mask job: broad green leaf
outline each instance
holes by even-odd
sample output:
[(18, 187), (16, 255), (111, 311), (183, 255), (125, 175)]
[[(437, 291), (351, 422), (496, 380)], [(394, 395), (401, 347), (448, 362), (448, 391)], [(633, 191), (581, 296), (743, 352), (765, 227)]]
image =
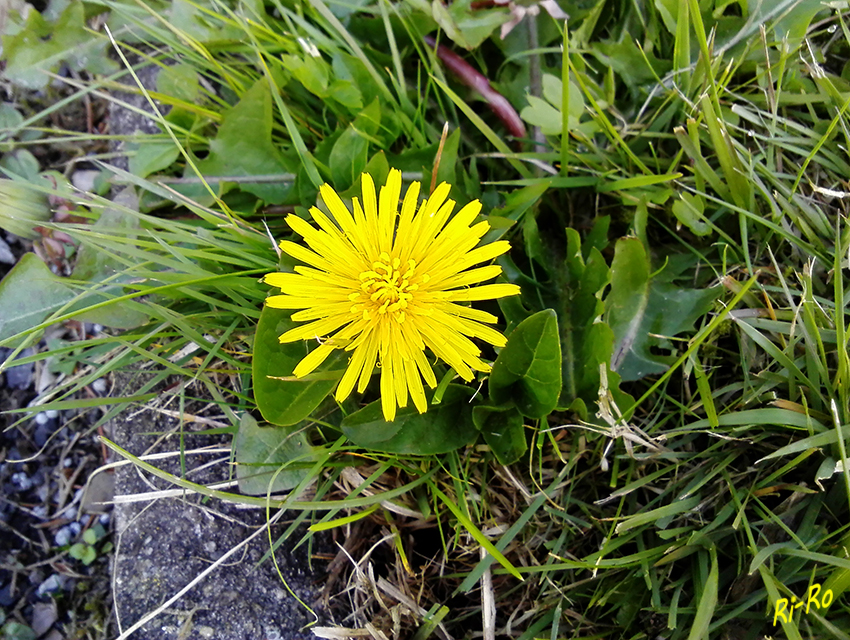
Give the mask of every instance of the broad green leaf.
[(333, 100), (339, 103), (350, 111), (355, 112), (363, 108), (363, 95), (359, 88), (351, 81), (335, 79), (328, 88), (328, 98)]
[(511, 464), (522, 458), (527, 449), (527, 445), (522, 414), (514, 407), (494, 407), (483, 405), (473, 408), (472, 417), (476, 427), (482, 434), (485, 441), (495, 455), (500, 464), (505, 465)]
[(281, 63), (306, 89), (318, 97), (323, 98), (329, 95), (330, 69), (328, 64), (319, 58), (304, 54), (303, 56), (285, 55), (281, 57)]
[(156, 78), (157, 92), (191, 103), (199, 101), (201, 94), (201, 89), (196, 68), (186, 62), (173, 65), (169, 65), (159, 70)]
[(17, 33), (4, 38), (3, 47), (3, 56), (6, 62), (4, 78), (22, 87), (35, 90), (44, 88), (51, 79), (46, 72), (57, 72), (61, 63), (65, 62), (75, 71), (86, 70), (93, 73), (106, 73), (114, 70), (116, 65), (105, 52), (109, 42), (105, 36), (86, 27), (84, 2), (70, 2), (53, 24), (36, 10), (29, 11), (25, 22)]
[(129, 171), (135, 175), (144, 178), (151, 174), (171, 166), (179, 158), (180, 150), (170, 138), (159, 138), (151, 136), (145, 136), (136, 141), (127, 143)]
[[(342, 374), (342, 370), (332, 371), (333, 367), (340, 370), (344, 357), (341, 351), (335, 351), (310, 378), (302, 380), (292, 379), (282, 380), (277, 378), (291, 377), (295, 366), (309, 353), (306, 342), (280, 344), (278, 337), (295, 326), (287, 312), (266, 306), (262, 311), (255, 335), (253, 361), (253, 387), (255, 399), (263, 417), (269, 423), (284, 426), (293, 425), (307, 418), (336, 385), (337, 381)], [(316, 375), (323, 371), (327, 376)]]
[(427, 413), (420, 415), (412, 405), (398, 410), (394, 421), (389, 423), (384, 420), (380, 400), (374, 402), (341, 420), (341, 429), (345, 436), (356, 445), (373, 450), (401, 454), (429, 455), (450, 452), (468, 444), (474, 440), (478, 433), (473, 424), (468, 400), (471, 391), (468, 387), (451, 384), (439, 405), (429, 407)]
[(38, 638), (38, 634), (30, 627), (14, 620), (7, 621), (0, 630), (3, 640), (35, 640)]
[(523, 108), (520, 114), (522, 119), (531, 125), (540, 127), (543, 134), (548, 135), (559, 135), (562, 131), (562, 111), (552, 106), (549, 102), (529, 94), (526, 98), (529, 102), (529, 106)]
[(650, 346), (675, 349), (662, 339), (653, 336), (672, 337), (693, 327), (693, 323), (707, 312), (719, 293), (718, 289), (694, 290), (680, 288), (674, 285), (650, 278), (649, 263), (644, 247), (639, 238), (630, 237), (618, 240), (611, 269), (611, 289), (605, 301), (605, 319), (614, 333), (616, 346), (611, 361), (611, 369), (619, 373), (623, 380), (635, 380), (666, 371), (674, 359), (673, 355), (663, 356), (651, 353)]
[(52, 213), (46, 196), (32, 187), (27, 182), (4, 179), (0, 179), (0, 227), (14, 234), (31, 240), (40, 237), (34, 228), (51, 219)]
[[(285, 166), (283, 157), (272, 143), (272, 104), (268, 80), (260, 78), (241, 98), (237, 104), (225, 112), (216, 137), (210, 143), (209, 156), (196, 162), (197, 169), (205, 176), (232, 176), (243, 177), (277, 175), (284, 173), (294, 173), (298, 166)], [(240, 190), (253, 194), (268, 203), (280, 203), (285, 199), (290, 187), (282, 181), (261, 182), (239, 181)], [(179, 191), (202, 202), (210, 198), (203, 185), (177, 185)], [(194, 177), (191, 167), (186, 167), (186, 177)]]
[[(583, 243), (574, 229), (566, 229), (567, 241), (566, 259), (558, 277), (560, 285), (556, 287), (560, 297), (558, 303), (562, 361), (562, 390), (559, 404), (564, 407), (571, 406), (577, 398), (586, 404), (595, 402), (598, 396), (600, 380), (599, 366), (608, 366), (613, 348), (613, 335), (608, 325), (596, 321), (602, 312), (603, 306), (599, 298), (610, 278), (610, 270), (599, 249), (607, 246), (607, 218), (600, 218)], [(609, 372), (609, 386), (616, 389), (616, 381)]]
[(58, 277), (33, 253), (26, 253), (0, 283), (0, 342), (42, 322), (52, 313), (75, 297), (74, 291)]
[(240, 492), (249, 495), (262, 495), (287, 491), (297, 486), (307, 475), (315, 459), (302, 425), (286, 427), (260, 426), (250, 414), (246, 413), (241, 418), (238, 431), (234, 440), (236, 467), (236, 474)]
[(0, 166), (8, 171), (29, 181), (33, 181), (37, 180), (40, 168), (40, 164), (33, 154), (26, 149), (17, 149), (12, 152), (3, 155), (0, 161)]
[(509, 18), (508, 11), (499, 7), (484, 11), (477, 10), (472, 7), (472, 0), (456, 0), (447, 7), (441, 0), (433, 0), (431, 7), (433, 18), (444, 31), (448, 37), (458, 45), (469, 50), (475, 49)]
[(22, 114), (10, 104), (6, 103), (0, 103), (0, 130), (10, 130), (15, 129), (22, 123), (24, 119)]
[[(101, 244), (83, 236), (72, 275), (72, 279), (90, 283), (92, 290), (76, 308), (86, 305), (93, 305), (125, 294), (121, 283), (129, 280), (130, 276), (118, 274), (125, 268), (120, 259), (122, 252), (111, 248), (107, 253)], [(135, 238), (139, 228), (139, 219), (131, 213), (138, 208), (138, 200), (132, 187), (128, 187), (116, 196), (115, 202), (122, 207), (106, 207), (91, 228), (92, 234), (103, 235), (107, 241), (110, 235), (126, 238)], [(85, 312), (78, 317), (82, 321), (93, 322), (120, 329), (129, 329), (137, 327), (147, 322), (149, 316), (138, 301), (127, 301), (109, 305), (90, 312)], [(100, 286), (108, 279), (110, 284)]]
[(536, 313), (520, 323), (510, 335), (507, 344), (498, 355), (489, 378), (489, 392), (491, 400), (497, 405), (513, 402), (523, 415), (533, 418), (543, 418), (556, 407), (561, 390), (561, 355), (557, 316), (553, 310), (549, 309)]
[(329, 166), (334, 186), (338, 192), (342, 192), (358, 181), (367, 164), (369, 142), (367, 137), (373, 137), (379, 130), (381, 119), (380, 101), (376, 98), (361, 113), (342, 133), (334, 144), (330, 155)]
[(336, 189), (342, 191), (348, 189), (363, 171), (367, 163), (369, 143), (352, 124), (345, 129), (334, 145), (330, 158), (331, 178)]
[[(560, 78), (552, 74), (544, 74), (542, 79), (543, 99), (532, 95), (526, 95), (529, 105), (521, 111), (521, 118), (530, 124), (540, 127), (542, 132), (547, 135), (561, 135), (563, 126), (563, 84)], [(585, 109), (584, 99), (580, 89), (570, 80), (568, 118), (569, 128), (574, 129), (578, 126)]]
[(711, 227), (706, 220), (704, 213), (705, 204), (702, 197), (683, 192), (679, 194), (681, 199), (673, 202), (672, 211), (679, 222), (683, 224), (692, 232), (698, 236), (705, 236), (711, 233)]

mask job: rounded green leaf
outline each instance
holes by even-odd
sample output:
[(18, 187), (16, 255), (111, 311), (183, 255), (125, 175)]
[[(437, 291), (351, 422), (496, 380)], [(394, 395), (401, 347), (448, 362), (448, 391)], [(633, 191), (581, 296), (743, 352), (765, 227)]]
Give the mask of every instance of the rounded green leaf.
[(480, 430), (485, 441), (495, 455), (500, 464), (507, 465), (514, 463), (522, 457), (527, 450), (527, 443), (525, 435), (523, 417), (515, 407), (494, 407), (483, 405), (474, 408), (472, 413), (474, 425)]
[(476, 438), (477, 432), (473, 424), (468, 400), (471, 390), (467, 387), (450, 384), (440, 404), (430, 407), (426, 414), (419, 414), (412, 405), (399, 410), (393, 423), (384, 421), (380, 399), (343, 419), (341, 429), (347, 438), (357, 445), (369, 449), (391, 453), (428, 455), (450, 452), (468, 444)]
[(532, 315), (519, 324), (510, 335), (506, 346), (502, 349), (493, 366), (489, 381), (489, 392), (491, 400), (498, 405), (513, 402), (523, 415), (533, 418), (543, 418), (555, 408), (560, 394), (562, 382), (561, 369), (561, 353), (557, 318), (554, 310), (548, 309)]
[(284, 344), (279, 343), (279, 336), (294, 326), (289, 313), (264, 306), (256, 331), (253, 359), (253, 383), (255, 399), (264, 419), (273, 424), (284, 426), (293, 425), (307, 418), (335, 386), (342, 373), (341, 363), (345, 356), (341, 351), (334, 352), (316, 372), (301, 380), (280, 380), (291, 375), (295, 367), (308, 353), (307, 344), (302, 341)]
[(306, 476), (315, 459), (314, 452), (308, 441), (303, 428), (261, 427), (250, 414), (246, 413), (241, 418), (238, 432), (234, 440), (237, 478), (240, 492), (249, 495), (263, 495), (291, 490), (299, 484)]

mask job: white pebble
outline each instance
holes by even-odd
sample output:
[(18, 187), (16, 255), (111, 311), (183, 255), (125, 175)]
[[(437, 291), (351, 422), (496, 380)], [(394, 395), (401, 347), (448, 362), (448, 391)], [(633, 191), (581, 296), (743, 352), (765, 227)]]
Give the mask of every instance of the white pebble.
[(67, 526), (63, 527), (57, 531), (54, 537), (54, 541), (56, 546), (63, 547), (68, 545), (73, 537), (70, 528)]
[(49, 578), (39, 585), (36, 592), (39, 597), (49, 593), (55, 593), (62, 590), (64, 586), (64, 578), (57, 574), (53, 574)]
[(48, 415), (44, 412), (40, 412), (38, 413), (37, 413), (34, 419), (37, 425), (43, 425), (47, 423), (48, 419)]
[(92, 388), (96, 393), (101, 394), (105, 393), (107, 389), (107, 385), (105, 380), (103, 378), (99, 378), (92, 382), (91, 385)]
[(12, 475), (11, 480), (16, 487), (21, 491), (26, 491), (32, 488), (34, 482), (23, 472), (18, 472)]
[(48, 419), (55, 419), (59, 417), (59, 411), (57, 410), (49, 410), (45, 412), (45, 413)]

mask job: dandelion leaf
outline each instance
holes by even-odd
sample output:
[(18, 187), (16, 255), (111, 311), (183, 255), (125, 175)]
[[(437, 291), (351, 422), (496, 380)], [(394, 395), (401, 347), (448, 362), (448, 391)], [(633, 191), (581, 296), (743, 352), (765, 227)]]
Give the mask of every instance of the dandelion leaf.
[(344, 357), (340, 351), (335, 351), (318, 370), (305, 379), (278, 379), (291, 376), (295, 367), (307, 354), (309, 350), (305, 341), (281, 344), (277, 338), (295, 325), (287, 312), (265, 306), (262, 311), (255, 336), (253, 366), (253, 380), (254, 396), (263, 418), (268, 422), (282, 426), (293, 425), (307, 418), (332, 390), (342, 374), (341, 362)]
[(471, 391), (468, 387), (450, 384), (440, 404), (429, 408), (425, 414), (419, 414), (413, 406), (399, 409), (393, 422), (386, 422), (383, 417), (381, 401), (376, 401), (343, 419), (341, 428), (345, 436), (356, 445), (373, 450), (401, 454), (433, 455), (453, 451), (472, 442), (478, 434), (472, 422), (469, 398)]
[(525, 437), (523, 416), (514, 406), (496, 407), (481, 405), (473, 409), (473, 422), (480, 431), (485, 441), (495, 455), (500, 464), (509, 465), (519, 460), (527, 450), (527, 442)]
[(561, 352), (559, 340), (557, 317), (553, 309), (545, 309), (522, 321), (510, 335), (507, 344), (498, 355), (489, 378), (489, 392), (491, 400), (497, 405), (513, 402), (523, 415), (532, 418), (543, 418), (556, 407), (561, 390)]
[(293, 489), (307, 476), (309, 467), (314, 463), (313, 449), (310, 445), (301, 426), (287, 428), (262, 426), (249, 414), (245, 413), (241, 418), (238, 431), (234, 440), (237, 479), (240, 492), (249, 495), (264, 495)]
[[(298, 166), (286, 166), (285, 159), (272, 144), (272, 100), (268, 80), (261, 77), (241, 98), (238, 103), (226, 111), (215, 139), (210, 142), (209, 156), (195, 163), (199, 172), (206, 177), (231, 176), (242, 178), (238, 183), (240, 190), (253, 194), (267, 203), (278, 204), (285, 200), (291, 187), (281, 179), (269, 181), (268, 176), (294, 173)], [(178, 185), (179, 192), (202, 202), (210, 198), (203, 184)], [(195, 172), (187, 165), (185, 177), (195, 177)], [(266, 176), (263, 181), (251, 182), (250, 177)], [(220, 195), (228, 187), (222, 182), (219, 186)]]
[(692, 328), (695, 321), (706, 313), (720, 292), (716, 288), (701, 290), (685, 289), (650, 276), (649, 260), (644, 247), (639, 238), (629, 237), (617, 241), (611, 272), (611, 289), (605, 301), (605, 319), (614, 333), (615, 347), (611, 360), (611, 369), (619, 373), (623, 380), (634, 380), (665, 372), (674, 359), (674, 355), (658, 355), (652, 349), (666, 349), (673, 352), (673, 347), (665, 337), (672, 337)]

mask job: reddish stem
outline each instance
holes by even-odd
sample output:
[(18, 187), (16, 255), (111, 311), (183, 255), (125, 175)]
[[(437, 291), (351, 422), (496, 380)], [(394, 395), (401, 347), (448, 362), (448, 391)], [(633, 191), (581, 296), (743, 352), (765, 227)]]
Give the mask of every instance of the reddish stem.
[(455, 74), (462, 83), (479, 93), (496, 116), (501, 120), (512, 136), (522, 138), (526, 136), (526, 129), (517, 112), (506, 98), (492, 87), (488, 79), (459, 56), (448, 48), (436, 42), (432, 36), (425, 36), (424, 41), (435, 50), (437, 56), (450, 71)]

